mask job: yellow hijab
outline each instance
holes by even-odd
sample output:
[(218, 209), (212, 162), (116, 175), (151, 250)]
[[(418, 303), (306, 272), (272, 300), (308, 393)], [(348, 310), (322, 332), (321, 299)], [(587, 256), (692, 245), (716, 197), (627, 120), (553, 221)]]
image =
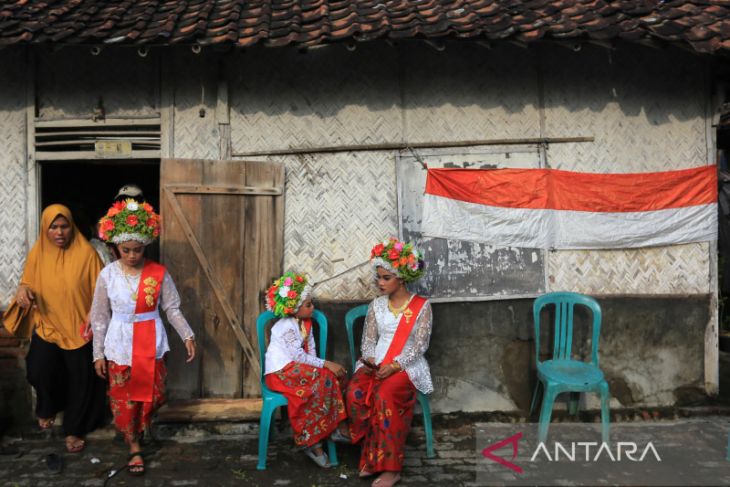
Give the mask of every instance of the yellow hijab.
[[(56, 344), (62, 349), (71, 350), (79, 348), (86, 343), (80, 334), (81, 325), (86, 321), (91, 305), (97, 278), (102, 268), (102, 263), (95, 250), (79, 231), (68, 208), (59, 204), (54, 204), (47, 207), (42, 213), (40, 235), (30, 252), (27, 258), (21, 284), (28, 286), (35, 295), (36, 311), (36, 332), (43, 340)], [(53, 222), (59, 215), (65, 217), (72, 226), (71, 238), (67, 247), (62, 249), (55, 245), (48, 236), (48, 230)]]

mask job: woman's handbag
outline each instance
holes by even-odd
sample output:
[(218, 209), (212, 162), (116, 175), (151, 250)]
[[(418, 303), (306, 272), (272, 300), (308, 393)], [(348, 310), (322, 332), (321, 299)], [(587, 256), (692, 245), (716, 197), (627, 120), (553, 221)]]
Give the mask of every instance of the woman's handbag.
[(33, 313), (31, 307), (25, 308), (20, 307), (15, 300), (13, 300), (3, 314), (2, 317), (3, 326), (13, 335), (18, 338), (30, 339), (34, 328), (32, 319)]

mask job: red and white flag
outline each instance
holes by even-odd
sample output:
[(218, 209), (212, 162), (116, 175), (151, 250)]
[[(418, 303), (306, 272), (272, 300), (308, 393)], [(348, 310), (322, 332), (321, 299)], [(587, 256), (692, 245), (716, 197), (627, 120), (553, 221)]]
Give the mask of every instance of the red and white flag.
[(498, 246), (569, 249), (630, 248), (668, 245), (717, 239), (717, 170), (715, 166), (704, 166), (691, 169), (652, 173), (612, 174), (581, 173), (550, 169), (428, 169), (421, 231), (425, 236), (482, 242)]

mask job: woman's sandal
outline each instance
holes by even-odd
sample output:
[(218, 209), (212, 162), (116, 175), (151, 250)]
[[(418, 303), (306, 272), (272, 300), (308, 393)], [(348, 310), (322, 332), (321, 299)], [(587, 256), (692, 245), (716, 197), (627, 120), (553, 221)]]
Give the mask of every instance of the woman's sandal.
[(328, 468), (331, 466), (329, 462), (327, 454), (324, 451), (321, 455), (317, 455), (314, 451), (314, 447), (315, 448), (319, 446), (321, 449), (321, 444), (317, 444), (307, 448), (304, 451), (306, 455), (316, 463), (319, 467), (324, 468)]
[(67, 437), (65, 441), (65, 446), (68, 453), (78, 453), (85, 449), (85, 440), (81, 438), (76, 437), (72, 438)]
[(401, 477), (400, 474), (395, 474), (392, 480), (388, 481), (379, 476), (377, 479), (375, 479), (371, 485), (371, 487), (393, 487), (396, 483), (400, 481)]
[[(135, 476), (141, 476), (145, 474), (144, 453), (141, 451), (138, 452), (130, 453), (128, 457), (127, 469), (130, 475)], [(131, 460), (136, 457), (138, 457), (141, 459), (133, 463)]]
[(54, 426), (55, 422), (55, 417), (51, 417), (53, 418), (38, 418), (38, 422), (40, 429), (45, 430), (50, 429)]

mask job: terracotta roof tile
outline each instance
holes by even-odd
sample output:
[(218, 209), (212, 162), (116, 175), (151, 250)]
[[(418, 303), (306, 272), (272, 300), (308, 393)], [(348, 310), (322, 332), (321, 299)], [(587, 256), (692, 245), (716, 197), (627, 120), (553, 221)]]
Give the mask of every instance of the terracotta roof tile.
[(0, 44), (42, 43), (213, 44), (231, 44), (245, 47), (260, 44), (271, 46), (297, 45), (308, 46), (348, 39), (364, 41), (380, 38), (396, 39), (453, 37), (462, 38), (513, 39), (528, 43), (544, 39), (576, 38), (601, 40), (624, 39), (633, 41), (656, 38), (691, 46), (699, 52), (730, 53), (730, 0), (330, 0), (189, 0), (182, 2), (170, 0), (25, 0), (4, 2), (0, 9)]

